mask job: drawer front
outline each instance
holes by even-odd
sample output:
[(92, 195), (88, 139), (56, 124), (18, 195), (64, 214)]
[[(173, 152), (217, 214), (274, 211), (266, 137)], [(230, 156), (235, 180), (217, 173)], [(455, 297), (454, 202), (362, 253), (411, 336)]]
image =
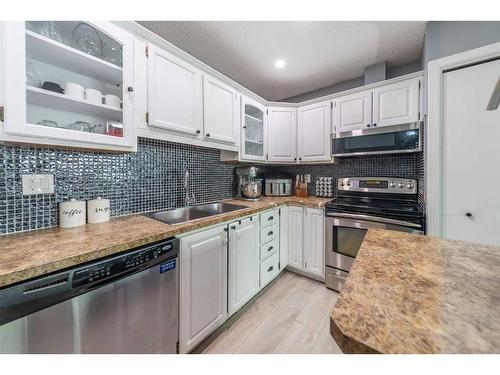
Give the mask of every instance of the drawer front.
[(274, 225), (261, 230), (260, 240), (260, 244), (262, 245), (267, 243), (273, 240), (278, 237), (279, 232), (279, 228), (277, 224)]
[(260, 261), (264, 260), (275, 253), (279, 250), (279, 240), (280, 239), (276, 238), (275, 239), (266, 244), (260, 246)]
[(260, 214), (260, 218), (261, 228), (265, 228), (273, 225), (277, 223), (278, 217), (278, 210), (271, 210)]
[(261, 288), (268, 284), (271, 281), (279, 274), (279, 252), (277, 252), (260, 263), (260, 284)]

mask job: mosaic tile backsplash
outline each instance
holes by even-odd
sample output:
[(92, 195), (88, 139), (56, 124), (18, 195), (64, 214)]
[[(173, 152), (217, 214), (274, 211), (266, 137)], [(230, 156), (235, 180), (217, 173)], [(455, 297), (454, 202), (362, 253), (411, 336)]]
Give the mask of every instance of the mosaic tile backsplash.
[[(59, 222), (58, 213), (58, 203), (73, 198), (87, 200), (100, 196), (110, 199), (112, 216), (118, 216), (180, 207), (184, 205), (184, 173), (186, 166), (191, 173), (190, 191), (194, 193), (197, 204), (234, 197), (235, 165), (221, 162), (218, 150), (143, 138), (139, 138), (138, 152), (125, 154), (45, 148), (33, 146), (0, 145), (0, 235), (17, 232), (57, 226)], [(413, 154), (344, 158), (339, 160), (337, 165), (263, 166), (262, 171), (274, 169), (285, 171), (293, 175), (309, 173), (311, 177), (310, 193), (314, 196), (316, 176), (344, 177), (349, 176), (380, 176), (413, 178), (419, 180), (419, 200), (424, 206), (424, 167), (423, 152)], [(51, 195), (22, 196), (21, 175), (27, 173), (53, 173), (55, 178), (55, 193)]]
[[(220, 162), (220, 150), (140, 138), (137, 153), (124, 154), (44, 148), (32, 146), (22, 146), (0, 145), (0, 234), (4, 234), (55, 226), (58, 225), (58, 204), (73, 197), (77, 199), (87, 200), (100, 196), (111, 199), (111, 216), (116, 216), (179, 207), (184, 205), (184, 171), (187, 166), (191, 175), (190, 190), (195, 196), (197, 203), (203, 203), (233, 197), (234, 166)], [(55, 180), (55, 193), (51, 195), (22, 196), (21, 175), (27, 173), (53, 173)]]

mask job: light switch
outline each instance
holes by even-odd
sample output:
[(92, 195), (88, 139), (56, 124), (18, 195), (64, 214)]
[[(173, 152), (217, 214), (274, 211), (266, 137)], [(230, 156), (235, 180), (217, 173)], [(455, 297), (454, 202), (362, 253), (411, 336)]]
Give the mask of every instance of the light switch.
[(54, 194), (54, 174), (22, 174), (22, 187), (23, 195)]

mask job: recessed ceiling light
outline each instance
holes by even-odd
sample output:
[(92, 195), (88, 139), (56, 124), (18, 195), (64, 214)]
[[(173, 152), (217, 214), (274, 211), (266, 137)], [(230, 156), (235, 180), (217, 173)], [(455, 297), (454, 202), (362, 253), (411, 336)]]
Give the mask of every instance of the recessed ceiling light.
[(277, 59), (279, 60), (276, 60), (274, 65), (275, 65), (276, 68), (281, 69), (285, 67), (286, 65), (286, 61), (282, 59)]

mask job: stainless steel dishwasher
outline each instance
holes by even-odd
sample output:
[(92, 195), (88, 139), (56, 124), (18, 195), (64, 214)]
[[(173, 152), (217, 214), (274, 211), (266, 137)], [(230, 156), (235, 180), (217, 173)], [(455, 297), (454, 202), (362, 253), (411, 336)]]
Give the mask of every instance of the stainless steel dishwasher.
[(178, 340), (179, 283), (177, 269), (178, 239), (171, 239), (134, 249), (109, 258), (100, 260), (8, 287), (0, 290), (0, 353), (176, 353)]

